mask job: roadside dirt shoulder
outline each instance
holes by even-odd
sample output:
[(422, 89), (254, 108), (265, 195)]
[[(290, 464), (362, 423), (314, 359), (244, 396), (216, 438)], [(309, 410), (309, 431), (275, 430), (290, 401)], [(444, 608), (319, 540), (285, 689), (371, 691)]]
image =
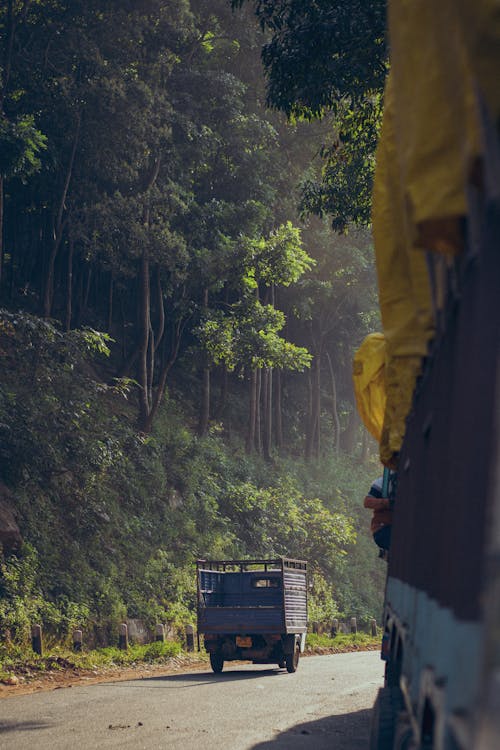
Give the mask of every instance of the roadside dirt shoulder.
[[(156, 675), (167, 675), (185, 672), (206, 671), (210, 669), (207, 659), (200, 656), (187, 654), (172, 658), (166, 662), (159, 664), (147, 664), (139, 663), (135, 665), (126, 667), (120, 666), (101, 668), (94, 670), (71, 669), (51, 670), (35, 676), (13, 676), (13, 684), (0, 684), (0, 699), (21, 695), (31, 694), (45, 690), (52, 690), (105, 682), (132, 680), (150, 678)], [(378, 650), (378, 646), (338, 648), (332, 647), (317, 647), (304, 653), (303, 657), (358, 651), (365, 651)]]
[(64, 670), (51, 670), (33, 677), (15, 677), (16, 684), (0, 684), (0, 699), (18, 695), (31, 694), (43, 690), (51, 690), (95, 683), (147, 678), (157, 675), (164, 675), (192, 671), (204, 671), (207, 667), (207, 661), (198, 657), (183, 656), (172, 658), (168, 662), (159, 664), (138, 664), (134, 666), (120, 667), (120, 666), (101, 668), (97, 670), (82, 670), (78, 669)]

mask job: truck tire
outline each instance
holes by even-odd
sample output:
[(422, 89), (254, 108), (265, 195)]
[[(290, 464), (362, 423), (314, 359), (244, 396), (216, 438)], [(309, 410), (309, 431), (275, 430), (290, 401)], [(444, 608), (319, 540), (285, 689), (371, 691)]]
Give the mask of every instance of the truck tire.
[(401, 692), (399, 688), (391, 687), (380, 688), (372, 712), (370, 740), (370, 750), (393, 750), (394, 744), (396, 724), (399, 712), (402, 710), (403, 704)]
[(224, 660), (221, 654), (217, 652), (214, 652), (209, 655), (211, 667), (214, 673), (218, 674), (223, 671)]
[(285, 660), (286, 668), (289, 673), (293, 673), (297, 670), (299, 662), (300, 654), (300, 647), (299, 643), (295, 643), (293, 652), (291, 654), (287, 654)]

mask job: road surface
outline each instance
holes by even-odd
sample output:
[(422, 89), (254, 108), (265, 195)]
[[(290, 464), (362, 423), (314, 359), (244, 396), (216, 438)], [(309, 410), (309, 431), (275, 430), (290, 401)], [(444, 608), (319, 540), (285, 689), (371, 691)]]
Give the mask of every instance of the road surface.
[(367, 750), (370, 709), (378, 689), (382, 684), (383, 665), (377, 652), (352, 653), (302, 658), (295, 674), (265, 666), (243, 665), (227, 666), (219, 676), (208, 672), (195, 672), (69, 688), (9, 698), (0, 701), (0, 747), (22, 750), (65, 750), (115, 748), (190, 750)]

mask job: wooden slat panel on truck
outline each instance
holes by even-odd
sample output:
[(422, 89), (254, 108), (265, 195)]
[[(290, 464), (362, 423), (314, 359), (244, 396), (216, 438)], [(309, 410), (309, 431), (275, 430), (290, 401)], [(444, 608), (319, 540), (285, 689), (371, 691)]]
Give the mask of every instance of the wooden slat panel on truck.
[(243, 634), (278, 633), (283, 632), (282, 607), (207, 607), (199, 611), (199, 632), (233, 634)]
[(306, 571), (289, 570), (285, 566), (283, 575), (284, 583), (285, 619), (286, 632), (306, 632), (307, 628), (307, 592)]

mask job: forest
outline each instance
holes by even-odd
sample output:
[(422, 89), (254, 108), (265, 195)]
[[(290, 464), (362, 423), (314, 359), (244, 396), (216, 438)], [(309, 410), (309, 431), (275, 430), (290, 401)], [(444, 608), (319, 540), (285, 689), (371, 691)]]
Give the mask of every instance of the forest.
[(287, 555), (308, 559), (311, 569), (310, 620), (326, 622), (336, 616), (380, 617), (384, 571), (371, 538), (362, 500), (379, 467), (376, 446), (357, 417), (351, 379), (352, 355), (366, 334), (378, 329), (377, 287), (369, 226), (371, 179), (386, 68), (384, 2), (352, 2), (348, 15), (341, 2), (176, 0), (6, 0), (0, 10), (0, 516), (15, 519), (15, 534), (4, 535), (0, 569), (0, 632), (21, 644), (32, 621), (42, 621), (54, 638), (64, 639), (77, 624), (99, 643), (126, 617), (180, 626), (195, 619), (195, 559)]

